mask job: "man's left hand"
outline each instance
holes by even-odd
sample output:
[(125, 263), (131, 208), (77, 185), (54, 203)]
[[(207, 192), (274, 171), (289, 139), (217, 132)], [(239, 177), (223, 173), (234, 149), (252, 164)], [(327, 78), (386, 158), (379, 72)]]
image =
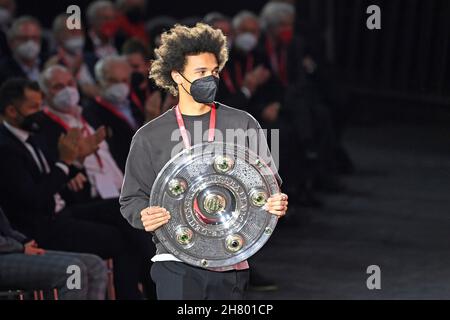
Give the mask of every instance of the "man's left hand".
[(267, 202), (264, 207), (265, 210), (279, 217), (283, 217), (286, 213), (288, 208), (288, 197), (287, 195), (283, 193), (279, 193), (272, 196), (267, 200)]

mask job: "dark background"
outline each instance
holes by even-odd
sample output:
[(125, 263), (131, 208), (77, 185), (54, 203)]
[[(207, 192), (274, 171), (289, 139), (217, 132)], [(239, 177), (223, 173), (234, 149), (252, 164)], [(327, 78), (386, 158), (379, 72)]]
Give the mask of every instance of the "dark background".
[[(450, 101), (450, 0), (378, 0), (374, 1), (358, 0), (298, 0), (296, 5), (298, 14), (299, 26), (306, 24), (320, 35), (324, 45), (324, 52), (328, 60), (341, 70), (342, 80), (347, 83), (362, 111), (359, 118), (367, 118), (367, 113), (374, 111), (373, 103), (383, 102), (383, 106), (376, 108), (376, 113), (368, 118), (373, 119), (379, 117), (413, 121), (422, 120), (440, 121), (446, 114)], [(243, 8), (258, 13), (266, 1), (262, 0), (244, 1), (220, 1), (194, 0), (192, 1), (149, 1), (147, 16), (168, 15), (180, 18), (191, 16), (202, 16), (211, 11), (218, 11), (231, 16)], [(84, 0), (32, 1), (28, 0), (18, 0), (18, 14), (30, 14), (40, 17), (44, 26), (49, 27), (54, 16), (66, 10), (69, 5), (76, 4), (83, 10), (90, 1)], [(366, 25), (367, 14), (365, 9), (373, 3), (381, 7), (382, 30), (367, 30)], [(426, 114), (420, 111), (424, 108), (431, 109)]]

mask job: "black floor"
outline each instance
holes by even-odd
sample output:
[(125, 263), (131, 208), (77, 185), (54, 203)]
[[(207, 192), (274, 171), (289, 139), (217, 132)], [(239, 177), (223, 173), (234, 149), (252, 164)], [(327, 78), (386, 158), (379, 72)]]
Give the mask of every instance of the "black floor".
[[(345, 143), (358, 168), (356, 175), (342, 178), (349, 190), (342, 194), (324, 196), (326, 206), (320, 210), (290, 208), (290, 217), (277, 227), (276, 232), (265, 247), (251, 259), (251, 264), (278, 284), (279, 290), (272, 292), (250, 292), (249, 299), (450, 299), (450, 129), (421, 125), (391, 126), (350, 129), (346, 136)], [(381, 269), (381, 290), (368, 290), (366, 284), (367, 277), (366, 270), (369, 265), (378, 265)]]

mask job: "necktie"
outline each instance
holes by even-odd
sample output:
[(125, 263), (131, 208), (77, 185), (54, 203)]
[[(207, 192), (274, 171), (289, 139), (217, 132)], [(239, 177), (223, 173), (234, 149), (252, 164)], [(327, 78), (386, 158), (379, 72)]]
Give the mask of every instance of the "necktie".
[(41, 152), (40, 148), (39, 148), (35, 138), (34, 137), (30, 135), (26, 142), (31, 145), (37, 157), (39, 164), (41, 173), (45, 173), (46, 171), (45, 161), (43, 158), (42, 152)]

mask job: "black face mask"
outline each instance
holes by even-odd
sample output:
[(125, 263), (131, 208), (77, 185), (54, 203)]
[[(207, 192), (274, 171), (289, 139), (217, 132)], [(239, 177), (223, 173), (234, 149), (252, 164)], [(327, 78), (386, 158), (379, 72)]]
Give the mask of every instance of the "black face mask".
[(140, 90), (140, 87), (146, 79), (144, 75), (139, 72), (133, 72), (131, 75), (131, 87), (135, 90)]
[(199, 103), (208, 104), (214, 102), (215, 97), (218, 89), (219, 82), (219, 78), (212, 75), (200, 78), (192, 82), (187, 79), (180, 73), (183, 78), (191, 84), (190, 93), (185, 89), (183, 85), (182, 86), (185, 91), (192, 96), (195, 101)]
[(44, 121), (46, 117), (44, 113), (41, 111), (36, 112), (27, 116), (23, 116), (20, 111), (17, 110), (22, 120), (20, 124), (20, 128), (28, 132), (35, 133), (39, 132), (41, 129)]
[(142, 22), (144, 19), (144, 9), (140, 7), (133, 7), (126, 10), (126, 15), (128, 19), (130, 22), (135, 24), (136, 23)]

